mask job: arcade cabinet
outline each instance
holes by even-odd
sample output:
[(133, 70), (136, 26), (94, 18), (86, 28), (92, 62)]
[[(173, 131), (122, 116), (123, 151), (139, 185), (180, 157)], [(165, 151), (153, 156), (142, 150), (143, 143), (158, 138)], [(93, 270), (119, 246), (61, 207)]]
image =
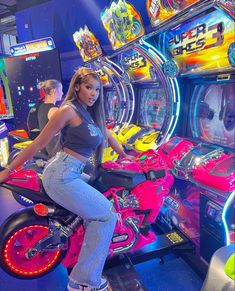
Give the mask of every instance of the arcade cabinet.
[(232, 239), (234, 219), (233, 213), (234, 209), (230, 207), (234, 196), (234, 149), (235, 123), (234, 96), (235, 88), (234, 37), (234, 9), (224, 1), (215, 2), (207, 1), (201, 1), (179, 18), (162, 26), (160, 31), (144, 40), (153, 48), (159, 49), (168, 61), (165, 65), (165, 74), (169, 74), (175, 66), (178, 70), (177, 77), (182, 98), (182, 105), (178, 123), (174, 133), (178, 135), (164, 145), (160, 149), (168, 162), (175, 176), (175, 182), (171, 192), (166, 199), (158, 219), (159, 224), (168, 229), (177, 228), (189, 238), (196, 246), (196, 253), (191, 262), (198, 260), (203, 266), (207, 267), (214, 252), (218, 249), (231, 243)]

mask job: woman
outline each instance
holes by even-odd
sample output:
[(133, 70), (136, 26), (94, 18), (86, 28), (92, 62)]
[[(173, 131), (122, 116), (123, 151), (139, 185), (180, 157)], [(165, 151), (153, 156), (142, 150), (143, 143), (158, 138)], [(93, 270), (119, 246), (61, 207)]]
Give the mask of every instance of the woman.
[(93, 70), (86, 68), (80, 68), (75, 73), (71, 81), (67, 95), (62, 105), (51, 118), (39, 136), (34, 140), (32, 144), (14, 159), (0, 174), (0, 182), (7, 178), (9, 174), (21, 164), (32, 157), (37, 151), (46, 146), (56, 133), (61, 132), (61, 140), (62, 150), (56, 154), (56, 156), (50, 160), (45, 168), (43, 176), (43, 184), (49, 196), (56, 202), (84, 219), (86, 227), (85, 237), (78, 261), (74, 267), (70, 275), (68, 287), (69, 291), (82, 290), (107, 290), (107, 280), (101, 277), (103, 268), (116, 222), (116, 215), (112, 208), (111, 202), (105, 198), (102, 194), (85, 182), (82, 173), (84, 166), (90, 156), (95, 152), (98, 162), (101, 161), (102, 152), (107, 137), (110, 144), (118, 154), (128, 157), (123, 151), (113, 137), (106, 130), (104, 116), (102, 86), (101, 82), (97, 74)]
[[(34, 108), (31, 109), (28, 116), (27, 121), (29, 132), (30, 137), (33, 139), (40, 133), (54, 113), (59, 109), (55, 106), (56, 102), (61, 101), (63, 94), (63, 88), (61, 82), (53, 79), (45, 81), (38, 84), (39, 88), (40, 98), (41, 102)], [(59, 138), (59, 134), (57, 134), (47, 145), (44, 151), (49, 158), (54, 156), (57, 150), (58, 146)]]

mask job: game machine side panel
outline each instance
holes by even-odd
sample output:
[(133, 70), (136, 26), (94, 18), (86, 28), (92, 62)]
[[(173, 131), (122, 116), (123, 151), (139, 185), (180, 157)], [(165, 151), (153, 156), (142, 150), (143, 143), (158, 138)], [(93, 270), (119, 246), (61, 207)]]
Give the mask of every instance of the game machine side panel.
[(8, 136), (8, 127), (9, 129), (13, 118), (14, 118), (12, 102), (11, 95), (9, 87), (9, 83), (6, 72), (6, 68), (4, 59), (0, 59), (0, 164), (2, 167), (6, 166), (8, 162), (9, 152), (9, 148), (10, 146)]

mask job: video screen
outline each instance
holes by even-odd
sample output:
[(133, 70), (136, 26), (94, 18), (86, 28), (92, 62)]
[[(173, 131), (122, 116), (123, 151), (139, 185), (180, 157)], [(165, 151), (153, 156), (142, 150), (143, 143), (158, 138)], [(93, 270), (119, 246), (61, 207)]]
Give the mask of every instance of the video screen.
[(202, 141), (212, 143), (217, 145), (234, 149), (235, 141), (235, 100), (234, 96), (235, 88), (235, 83), (222, 83), (224, 84), (215, 83), (205, 85), (199, 84), (194, 87), (190, 105), (189, 113), (188, 134), (190, 137), (197, 138)]
[(139, 101), (138, 108), (138, 114), (137, 121), (138, 125), (146, 127), (151, 127), (155, 128), (159, 130), (161, 129), (166, 115), (166, 94), (164, 89), (160, 87), (156, 87), (150, 88), (140, 88), (139, 90), (138, 103)]
[(39, 91), (37, 87), (37, 84), (42, 81), (49, 79), (55, 79), (61, 82), (61, 71), (60, 64), (59, 55), (57, 50), (48, 51), (25, 55), (14, 57), (9, 57), (4, 60), (5, 64), (7, 77), (8, 79), (10, 92), (12, 97), (12, 101), (14, 113), (14, 121), (15, 129), (23, 129), (27, 130), (27, 126), (26, 122), (28, 113), (30, 109), (35, 106), (38, 101), (39, 95)]
[(112, 90), (104, 88), (104, 106), (106, 121), (107, 124), (112, 124), (116, 122), (118, 118), (120, 107), (119, 109), (120, 104), (117, 92), (115, 89)]

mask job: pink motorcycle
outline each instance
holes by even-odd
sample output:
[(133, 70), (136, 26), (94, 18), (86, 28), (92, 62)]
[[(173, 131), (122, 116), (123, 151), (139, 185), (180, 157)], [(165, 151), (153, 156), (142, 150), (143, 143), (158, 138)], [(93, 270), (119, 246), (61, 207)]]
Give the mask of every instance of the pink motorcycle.
[[(84, 228), (82, 219), (54, 202), (48, 197), (43, 188), (39, 175), (34, 170), (22, 170), (16, 173), (12, 173), (9, 178), (0, 185), (19, 194), (23, 192), (25, 197), (33, 201), (35, 205), (21, 210), (13, 214), (0, 226), (0, 265), (6, 272), (15, 277), (23, 279), (37, 278), (50, 272), (62, 262), (65, 267), (72, 267), (77, 260), (84, 236)], [(94, 187), (101, 191), (106, 197), (112, 201), (119, 216), (110, 246), (109, 256), (111, 256), (136, 250), (156, 240), (156, 235), (151, 231), (150, 226), (155, 220), (159, 212), (163, 202), (173, 183), (173, 178), (163, 160), (155, 151), (150, 150), (141, 154), (132, 161), (121, 159), (115, 163), (103, 164), (98, 176), (94, 183)]]

